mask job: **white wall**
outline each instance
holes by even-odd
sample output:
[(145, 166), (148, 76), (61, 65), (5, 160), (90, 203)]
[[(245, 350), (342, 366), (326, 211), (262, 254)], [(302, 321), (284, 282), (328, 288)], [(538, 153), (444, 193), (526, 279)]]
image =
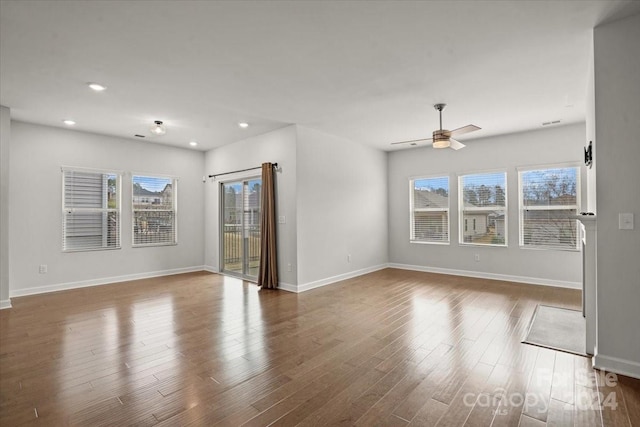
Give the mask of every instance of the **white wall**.
[(8, 107), (0, 106), (0, 308), (5, 308), (10, 307), (9, 294), (9, 189), (10, 151), (10, 111)]
[(386, 153), (337, 137), (299, 126), (298, 131), (297, 165), (298, 277), (299, 290), (304, 290), (343, 278), (379, 268), (387, 263), (388, 255)]
[[(10, 295), (14, 296), (139, 277), (162, 272), (174, 272), (203, 268), (203, 185), (204, 153), (196, 151), (157, 145), (150, 141), (141, 142), (13, 121), (11, 125), (10, 214), (10, 248), (11, 254)], [(131, 187), (129, 173), (123, 177), (122, 194), (122, 250), (63, 253), (61, 249), (62, 236), (61, 231), (61, 166), (70, 166), (120, 170), (126, 172), (144, 172), (178, 176), (178, 246), (131, 248)], [(38, 268), (41, 263), (48, 266), (48, 274), (39, 274)]]
[[(527, 132), (493, 137), (469, 141), (464, 149), (457, 151), (448, 149), (438, 150), (428, 147), (389, 152), (389, 255), (391, 264), (408, 268), (560, 286), (581, 287), (581, 257), (580, 252), (519, 249), (518, 192), (517, 167), (573, 162), (583, 164), (583, 152), (585, 133), (585, 124), (577, 124)], [(458, 245), (458, 223), (457, 176), (464, 173), (485, 171), (483, 170), (507, 170), (508, 224), (508, 248)], [(447, 175), (450, 179), (450, 209), (451, 215), (450, 246), (410, 243), (409, 178), (430, 175)], [(480, 254), (480, 262), (474, 261), (474, 254)], [(582, 195), (587, 195), (583, 184)], [(583, 182), (586, 174), (582, 167)], [(587, 206), (583, 197), (582, 204)]]
[[(296, 150), (296, 126), (284, 128), (217, 148), (206, 153), (205, 170), (206, 175), (244, 169), (259, 166), (265, 162), (277, 163), (281, 171), (276, 173), (276, 195), (277, 199), (276, 214), (285, 217), (286, 223), (277, 225), (278, 266), (280, 286), (293, 291), (297, 283), (296, 274)], [(220, 271), (219, 238), (219, 195), (220, 183), (226, 180), (240, 179), (251, 176), (260, 176), (261, 171), (257, 169), (254, 171), (223, 176), (216, 180), (208, 179), (205, 188), (205, 265), (212, 271)], [(291, 272), (287, 269), (288, 263), (292, 265)]]
[(590, 51), (590, 61), (588, 65), (587, 93), (586, 102), (586, 134), (585, 147), (588, 147), (589, 142), (593, 141), (593, 162), (590, 168), (587, 168), (587, 200), (586, 211), (595, 213), (597, 210), (597, 161), (595, 160), (596, 152), (595, 106), (595, 84), (593, 54), (593, 44)]
[[(640, 378), (640, 188), (640, 168), (637, 163), (640, 159), (640, 56), (639, 52), (640, 30), (640, 14), (598, 27), (594, 31), (595, 89), (595, 106), (598, 174), (597, 189), (598, 200), (597, 221), (597, 304), (598, 320), (596, 366)], [(618, 230), (618, 213), (634, 213), (634, 230)]]
[[(206, 174), (213, 174), (258, 166), (265, 161), (277, 162), (281, 170), (276, 174), (277, 196), (277, 216), (285, 216), (286, 223), (278, 225), (278, 261), (280, 285), (284, 290), (301, 291), (374, 269), (387, 263), (386, 156), (383, 152), (313, 130), (294, 125), (212, 150), (206, 153)], [(259, 175), (260, 170), (239, 173), (208, 180), (205, 198), (205, 263), (210, 270), (219, 272), (219, 191), (221, 182)], [(351, 254), (351, 262), (347, 261), (347, 254)]]

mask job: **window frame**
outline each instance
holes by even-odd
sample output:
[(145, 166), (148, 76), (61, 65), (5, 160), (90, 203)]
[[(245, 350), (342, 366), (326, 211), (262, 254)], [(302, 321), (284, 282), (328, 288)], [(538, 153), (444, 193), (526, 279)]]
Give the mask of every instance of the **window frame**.
[(525, 211), (524, 200), (524, 195), (522, 183), (522, 173), (532, 171), (555, 169), (576, 169), (576, 205), (549, 205), (537, 206), (532, 209), (529, 208), (525, 210), (559, 210), (557, 211), (570, 210), (573, 206), (575, 215), (578, 215), (581, 206), (582, 184), (582, 171), (581, 164), (577, 162), (568, 162), (570, 163), (548, 164), (519, 167), (517, 169), (518, 190), (519, 248), (526, 250), (558, 251), (569, 252), (576, 252), (580, 251), (580, 229), (577, 223), (576, 217), (576, 242), (575, 247), (563, 247), (544, 245), (526, 245), (524, 242), (524, 215)]
[[(508, 172), (504, 169), (487, 170), (467, 172), (461, 173), (457, 175), (458, 179), (458, 231), (459, 231), (458, 242), (460, 246), (489, 247), (504, 248), (508, 248), (508, 215)], [(465, 234), (465, 212), (473, 212), (494, 211), (498, 210), (491, 207), (479, 207), (469, 210), (464, 210), (464, 188), (463, 181), (464, 177), (475, 175), (489, 175), (493, 174), (504, 174), (504, 198), (505, 202), (503, 207), (499, 210), (504, 212), (504, 244), (464, 242)], [(475, 229), (475, 220), (474, 222), (474, 231)]]
[[(110, 250), (118, 250), (122, 248), (122, 182), (123, 172), (118, 170), (68, 166), (61, 166), (61, 241), (63, 253), (88, 252)], [(115, 212), (117, 216), (117, 245), (111, 247), (107, 246), (78, 248), (67, 248), (66, 225), (66, 219), (68, 214), (74, 212), (83, 212), (87, 213), (94, 212), (99, 212), (107, 214), (110, 212)], [(85, 208), (79, 207), (67, 208), (66, 197), (66, 172), (74, 172), (101, 175), (116, 175), (116, 208)]]
[[(451, 245), (451, 179), (449, 175), (439, 174), (411, 177), (409, 179), (409, 242), (417, 244)], [(446, 212), (447, 216), (447, 240), (439, 241), (419, 239), (415, 239), (415, 223), (414, 190), (415, 181), (433, 179), (441, 179), (446, 178), (448, 187), (447, 205), (447, 209), (429, 208), (422, 212)]]
[[(131, 204), (131, 248), (138, 248), (168, 246), (174, 246), (178, 245), (178, 187), (179, 178), (175, 176), (161, 174), (142, 172), (132, 172), (130, 181), (131, 189), (131, 194), (130, 198)], [(166, 179), (171, 180), (172, 190), (172, 205), (173, 209), (136, 209), (134, 201), (134, 179), (137, 177), (156, 179)], [(173, 242), (168, 242), (135, 243), (136, 212), (145, 212), (143, 211), (158, 212), (173, 212)]]

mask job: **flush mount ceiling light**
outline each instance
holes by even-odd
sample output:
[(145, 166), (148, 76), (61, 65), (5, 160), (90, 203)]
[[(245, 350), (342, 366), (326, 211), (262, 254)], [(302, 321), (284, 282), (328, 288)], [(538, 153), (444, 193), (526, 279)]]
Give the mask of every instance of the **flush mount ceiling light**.
[(76, 122), (72, 120), (68, 119), (64, 119), (66, 120), (63, 120), (63, 123), (68, 126), (72, 126), (76, 124)]
[(191, 141), (190, 143), (189, 141), (189, 145), (193, 147), (197, 146), (199, 144), (195, 141)]
[(104, 86), (98, 83), (92, 82), (86, 84), (93, 90), (97, 92), (100, 92), (106, 90), (106, 86)]
[(162, 121), (157, 120), (155, 121), (154, 122), (154, 126), (150, 128), (150, 131), (155, 135), (160, 136), (165, 134), (166, 133), (166, 129)]
[(248, 128), (249, 126), (249, 124), (245, 122), (242, 122), (238, 123), (238, 125), (240, 128)]

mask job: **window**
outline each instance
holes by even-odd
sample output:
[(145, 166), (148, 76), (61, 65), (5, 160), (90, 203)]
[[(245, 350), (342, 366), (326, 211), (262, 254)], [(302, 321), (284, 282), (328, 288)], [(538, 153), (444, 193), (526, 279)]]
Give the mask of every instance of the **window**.
[(520, 215), (520, 246), (532, 248), (563, 249), (578, 249), (576, 216), (578, 210), (580, 189), (579, 168), (574, 167), (551, 168), (519, 171)]
[(460, 243), (465, 244), (489, 245), (506, 246), (507, 214), (506, 191), (506, 172), (501, 172), (463, 175), (459, 177), (459, 199), (461, 224)]
[(81, 169), (63, 168), (63, 222), (62, 226), (63, 248), (64, 252), (95, 250), (120, 249), (120, 183), (121, 177), (120, 173)]
[(176, 222), (176, 207), (177, 179), (168, 177), (132, 175), (132, 200), (133, 216), (132, 220), (133, 236), (133, 246), (146, 246), (169, 245), (177, 243)]
[(434, 177), (428, 178), (413, 179), (410, 181), (411, 195), (410, 199), (411, 219), (410, 241), (415, 242), (440, 243), (449, 243), (449, 177)]

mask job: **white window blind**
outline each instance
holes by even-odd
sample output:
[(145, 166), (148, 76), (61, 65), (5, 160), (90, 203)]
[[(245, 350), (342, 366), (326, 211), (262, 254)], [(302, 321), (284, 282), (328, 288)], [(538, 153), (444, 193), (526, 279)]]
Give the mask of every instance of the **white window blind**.
[(432, 177), (430, 178), (422, 178), (410, 180), (410, 208), (411, 220), (410, 241), (415, 242), (444, 243), (449, 243), (449, 177)]
[(113, 249), (120, 248), (120, 173), (77, 169), (63, 168), (63, 225), (63, 251), (79, 251)]
[(580, 189), (579, 167), (561, 167), (519, 171), (520, 215), (520, 246), (553, 249), (578, 249), (576, 214), (578, 210)]
[(506, 246), (507, 238), (507, 207), (506, 172), (485, 173), (461, 175), (459, 179), (460, 240), (460, 244), (492, 245)]
[(176, 221), (177, 179), (168, 177), (133, 175), (132, 180), (132, 200), (133, 216), (132, 220), (133, 236), (133, 246), (148, 246), (169, 245), (177, 243)]

